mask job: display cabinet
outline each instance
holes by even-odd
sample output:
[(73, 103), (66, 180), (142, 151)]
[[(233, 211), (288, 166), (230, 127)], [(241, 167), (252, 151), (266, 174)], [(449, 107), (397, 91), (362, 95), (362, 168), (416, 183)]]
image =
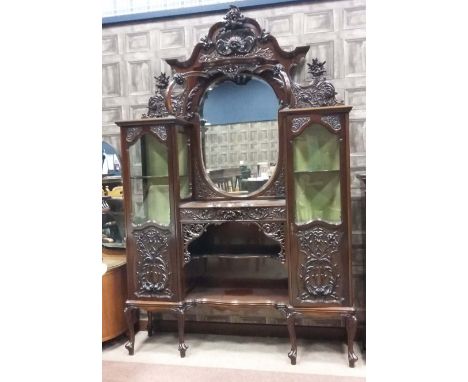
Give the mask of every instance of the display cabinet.
[(156, 92), (149, 100), (147, 113), (138, 120), (116, 122), (120, 126), (128, 259), (128, 297), (125, 310), (130, 337), (126, 346), (130, 354), (134, 353), (133, 311), (140, 309), (148, 311), (148, 334), (152, 336), (154, 312), (172, 313), (177, 317), (180, 355), (185, 357), (184, 325), (186, 315), (203, 307), (223, 311), (241, 311), (246, 315), (268, 310), (282, 318), (289, 332), (291, 347), (288, 355), (292, 364), (296, 363), (297, 350), (295, 324), (298, 317), (309, 317), (336, 322), (346, 328), (349, 366), (353, 366), (357, 358), (353, 349), (356, 321), (351, 282), (350, 189), (348, 115), (351, 108), (338, 103), (333, 85), (326, 80), (324, 64), (315, 59), (308, 66), (312, 81), (307, 85), (296, 84), (291, 78), (295, 67), (303, 61), (309, 46), (299, 47), (289, 52), (282, 50), (275, 39), (254, 20), (244, 16), (237, 7), (232, 6), (222, 21), (214, 24), (186, 61), (167, 60), (174, 73), (171, 79), (165, 73), (156, 77)]

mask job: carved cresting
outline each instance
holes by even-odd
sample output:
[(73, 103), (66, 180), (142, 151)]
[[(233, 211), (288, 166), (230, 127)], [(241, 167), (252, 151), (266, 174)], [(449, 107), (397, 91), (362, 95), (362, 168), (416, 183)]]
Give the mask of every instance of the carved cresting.
[(201, 42), (205, 50), (209, 50), (214, 46), (214, 50), (208, 54), (204, 54), (200, 56), (200, 62), (211, 62), (223, 59), (227, 57), (261, 57), (267, 59), (272, 58), (274, 54), (272, 50), (267, 47), (261, 47), (257, 45), (258, 42), (265, 43), (271, 35), (263, 30), (259, 36), (250, 28), (246, 24), (247, 20), (241, 13), (238, 7), (231, 5), (229, 10), (225, 16), (223, 25), (219, 32), (215, 37), (213, 41), (207, 36), (201, 38)]
[(149, 98), (148, 105), (148, 113), (142, 115), (142, 118), (164, 117), (170, 115), (166, 107), (165, 102), (166, 90), (168, 86), (170, 77), (165, 74), (166, 73), (161, 73), (158, 77), (154, 77), (156, 81), (156, 90), (154, 95)]
[(340, 277), (336, 263), (339, 259), (343, 233), (335, 229), (330, 229), (323, 227), (315, 227), (297, 232), (300, 252), (304, 255), (304, 261), (301, 265), (299, 272), (299, 276), (302, 281), (303, 287), (303, 291), (299, 294), (298, 299), (302, 301), (315, 302), (336, 302), (341, 299), (337, 296), (338, 285)]
[(141, 229), (135, 229), (133, 235), (135, 239), (137, 252), (136, 271), (137, 285), (137, 289), (135, 294), (139, 297), (162, 297), (169, 298), (173, 296), (173, 292), (170, 289), (170, 275), (171, 275), (169, 263), (168, 240), (171, 233), (169, 230), (160, 228), (155, 226), (149, 226)]
[(311, 107), (330, 106), (339, 104), (335, 97), (336, 93), (333, 85), (327, 81), (324, 75), (326, 71), (324, 68), (326, 61), (320, 63), (317, 58), (313, 59), (311, 64), (307, 64), (309, 68), (308, 71), (312, 76), (312, 80), (309, 86), (302, 86), (294, 82), (291, 89), (296, 101), (295, 108)]

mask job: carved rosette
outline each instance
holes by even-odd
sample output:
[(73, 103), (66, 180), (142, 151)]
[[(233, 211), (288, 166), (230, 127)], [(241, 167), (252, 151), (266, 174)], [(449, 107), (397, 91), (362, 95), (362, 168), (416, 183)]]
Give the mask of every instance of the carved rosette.
[(296, 117), (298, 118), (293, 118), (291, 128), (292, 132), (295, 133), (301, 130), (302, 127), (310, 121), (310, 117)]
[(284, 207), (243, 207), (245, 208), (234, 209), (212, 208), (200, 209), (202, 208), (181, 208), (180, 211), (181, 220), (198, 221), (207, 220), (211, 221), (215, 220), (222, 221), (230, 221), (234, 220), (239, 221), (262, 220), (273, 219), (286, 219), (286, 211)]
[(131, 143), (136, 140), (137, 137), (141, 134), (142, 130), (142, 128), (140, 127), (131, 127), (126, 129), (126, 141), (130, 143)]
[(135, 239), (137, 252), (136, 270), (137, 288), (136, 295), (139, 297), (157, 297), (170, 298), (174, 295), (170, 287), (170, 274), (171, 276), (169, 261), (168, 240), (171, 233), (167, 230), (154, 226), (151, 226), (140, 229), (135, 229), (133, 235)]
[(304, 256), (304, 261), (301, 265), (299, 272), (299, 276), (302, 281), (302, 291), (298, 297), (299, 300), (305, 302), (336, 302), (341, 299), (337, 296), (340, 276), (337, 263), (340, 256), (340, 248), (342, 243), (343, 233), (337, 230), (320, 227), (314, 227), (297, 233), (299, 244), (299, 250)]
[(188, 250), (188, 245), (195, 239), (201, 236), (205, 232), (207, 227), (210, 223), (194, 223), (192, 224), (182, 224), (182, 229), (184, 244), (184, 265), (190, 262), (191, 258), (190, 253)]
[(157, 126), (151, 126), (150, 129), (154, 134), (156, 134), (161, 141), (166, 142), (168, 134), (167, 135), (167, 130), (166, 126), (159, 125)]
[(338, 131), (341, 129), (341, 125), (340, 118), (338, 115), (327, 115), (321, 117), (321, 121), (325, 122), (335, 130)]

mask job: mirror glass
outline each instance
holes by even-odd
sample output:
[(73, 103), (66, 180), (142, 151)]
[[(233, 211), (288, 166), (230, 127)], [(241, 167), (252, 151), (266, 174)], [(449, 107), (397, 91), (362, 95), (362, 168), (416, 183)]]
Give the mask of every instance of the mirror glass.
[(270, 85), (261, 79), (250, 75), (241, 74), (236, 76), (231, 80), (226, 78), (211, 85), (206, 91), (200, 108), (202, 153), (206, 173), (219, 190), (232, 194), (245, 195), (257, 190), (267, 183), (275, 171), (278, 158), (278, 128), (277, 119), (280, 103)]

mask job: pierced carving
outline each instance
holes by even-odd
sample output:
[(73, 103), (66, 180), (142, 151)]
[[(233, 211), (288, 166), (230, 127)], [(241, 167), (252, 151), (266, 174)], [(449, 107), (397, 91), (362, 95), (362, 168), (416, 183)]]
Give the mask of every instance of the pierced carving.
[(167, 129), (165, 126), (159, 125), (157, 126), (152, 126), (151, 125), (150, 130), (158, 136), (160, 140), (164, 142), (167, 141)]
[(335, 130), (337, 131), (341, 129), (341, 125), (339, 116), (335, 115), (326, 115), (328, 116), (323, 116), (322, 115), (321, 120), (329, 125)]
[(226, 221), (237, 220), (243, 221), (247, 220), (286, 219), (286, 211), (284, 207), (246, 207), (238, 209), (208, 208), (186, 208), (180, 209), (181, 220), (192, 220), (196, 221), (205, 220), (217, 220)]
[(126, 141), (130, 143), (134, 141), (141, 133), (142, 132), (142, 128), (140, 127), (131, 127), (127, 129), (126, 130)]
[(143, 114), (142, 117), (143, 119), (147, 118), (162, 117), (166, 116), (170, 114), (167, 109), (165, 104), (165, 100), (166, 92), (169, 82), (170, 77), (165, 74), (166, 73), (161, 73), (159, 76), (155, 77), (156, 83), (156, 87), (155, 94), (149, 98), (148, 105), (148, 110), (147, 114)]
[(192, 224), (182, 224), (183, 237), (184, 241), (184, 265), (190, 262), (191, 258), (190, 253), (188, 250), (188, 245), (195, 239), (201, 236), (205, 232), (207, 227), (210, 223), (194, 223)]
[(285, 197), (286, 193), (285, 184), (285, 180), (284, 169), (285, 168), (281, 167), (280, 172), (277, 177), (275, 181), (273, 182), (272, 186), (269, 187), (264, 194), (265, 195), (270, 196)]
[(204, 49), (207, 50), (211, 48), (214, 44), (208, 37), (208, 36), (204, 35), (200, 40), (201, 44), (202, 44)]
[(312, 60), (312, 64), (308, 64), (309, 68), (308, 71), (312, 76), (312, 82), (307, 86), (302, 86), (296, 83), (293, 83), (291, 89), (296, 101), (295, 108), (307, 107), (330, 106), (339, 104), (335, 97), (336, 93), (334, 86), (329, 82), (326, 79), (324, 75), (325, 71), (324, 66), (327, 61), (319, 62), (316, 58)]
[(286, 260), (285, 255), (285, 222), (269, 222), (267, 223), (257, 223), (259, 226), (261, 231), (266, 235), (279, 243), (281, 248), (279, 254), (278, 252), (278, 257), (281, 263), (284, 264)]
[(225, 16), (222, 18), (225, 20), (223, 28), (220, 30), (223, 31), (235, 29), (242, 27), (245, 22), (246, 21), (244, 15), (239, 11), (241, 10), (237, 7), (238, 6), (230, 5), (229, 9)]
[(295, 133), (299, 131), (302, 127), (310, 121), (310, 117), (297, 117), (292, 120), (292, 125), (291, 129), (293, 133)]
[[(250, 52), (243, 54), (237, 54), (235, 53), (230, 55), (230, 57), (236, 57), (253, 58), (260, 57), (266, 59), (272, 59), (274, 53), (271, 49), (267, 47), (263, 48), (257, 46), (257, 47), (253, 48)], [(202, 62), (211, 63), (219, 60), (227, 58), (220, 54), (215, 50), (213, 52), (206, 54), (200, 55), (199, 61)]]
[(136, 270), (137, 288), (136, 295), (139, 297), (161, 297), (170, 298), (174, 295), (170, 288), (170, 271), (169, 260), (168, 241), (171, 231), (154, 226), (150, 226), (139, 230), (134, 230), (133, 235), (136, 242), (137, 255)]
[(208, 185), (206, 180), (204, 179), (202, 174), (199, 168), (200, 164), (199, 163), (195, 163), (194, 167), (195, 175), (193, 181), (194, 179), (194, 186), (197, 196), (202, 199), (208, 199), (218, 197), (219, 195)]
[(339, 299), (337, 295), (338, 284), (340, 277), (337, 264), (335, 262), (339, 256), (343, 233), (339, 231), (321, 227), (320, 226), (297, 232), (300, 252), (305, 256), (305, 261), (301, 266), (299, 272), (299, 276), (303, 283), (304, 290), (299, 296), (300, 301), (326, 302), (335, 301)]

